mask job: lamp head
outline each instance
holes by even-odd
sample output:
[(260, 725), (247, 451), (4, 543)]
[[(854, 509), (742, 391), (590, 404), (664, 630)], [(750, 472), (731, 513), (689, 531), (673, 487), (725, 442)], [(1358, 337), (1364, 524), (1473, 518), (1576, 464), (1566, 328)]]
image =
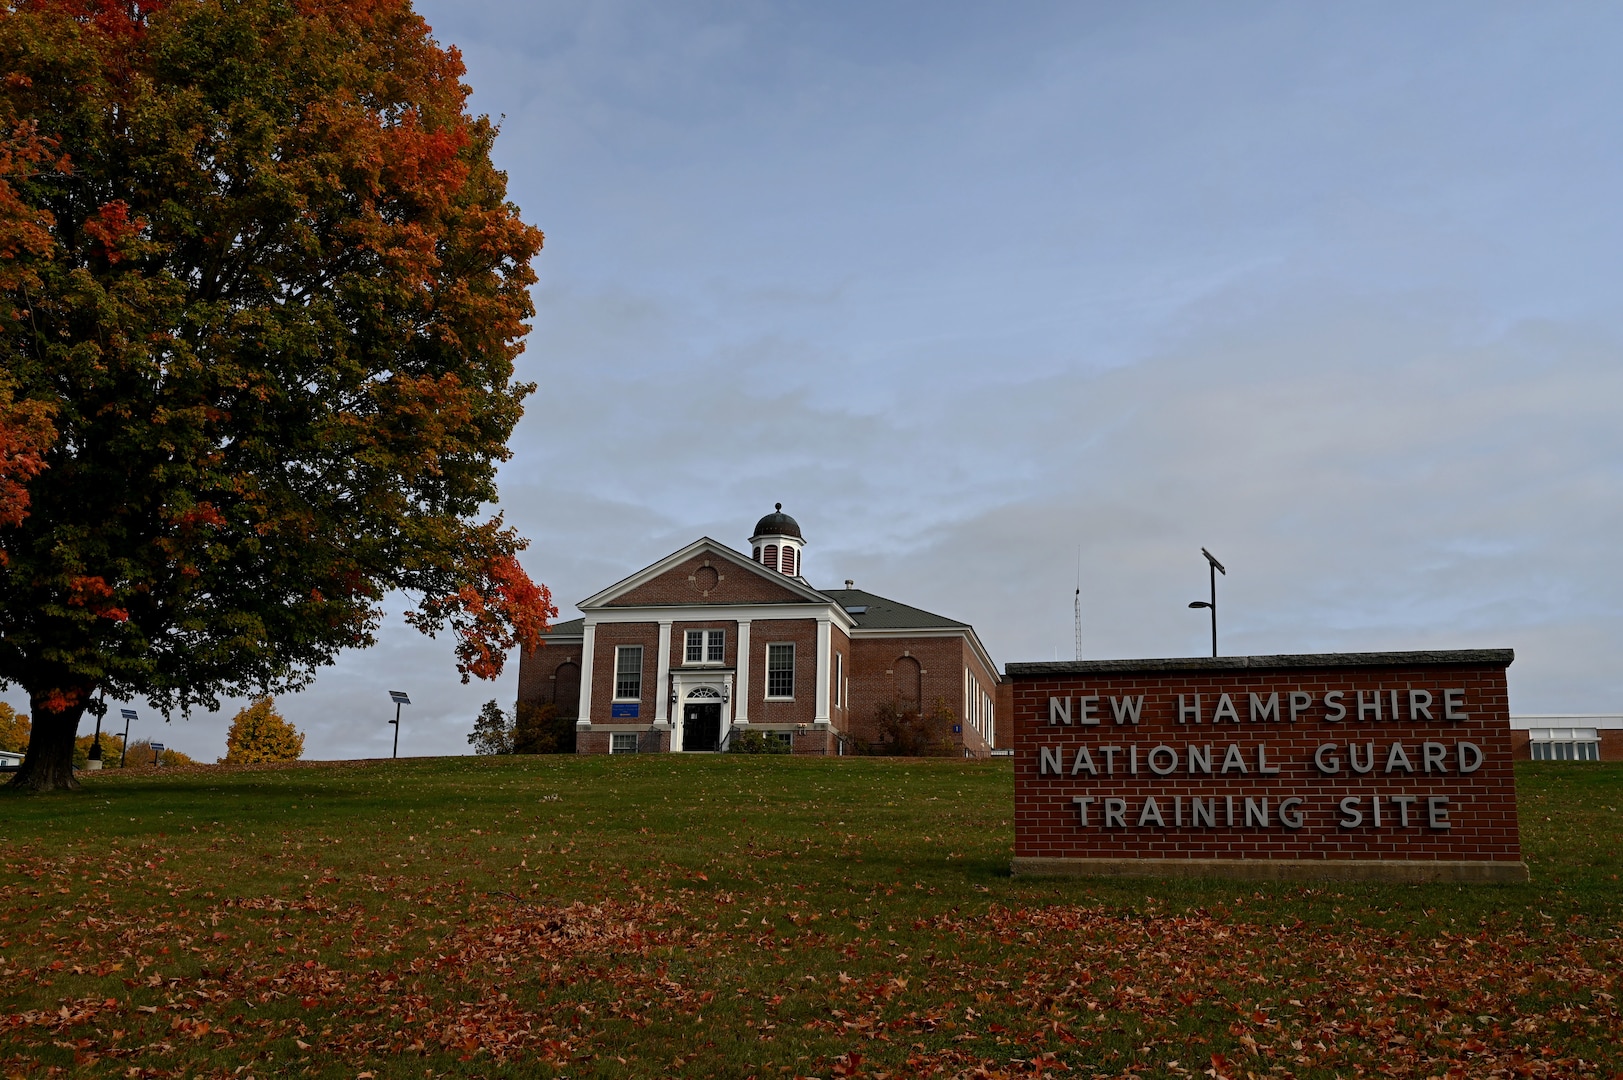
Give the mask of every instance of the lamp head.
[(1209, 602), (1201, 601), (1197, 601), (1188, 603), (1188, 607), (1192, 609), (1200, 609), (1213, 607)]

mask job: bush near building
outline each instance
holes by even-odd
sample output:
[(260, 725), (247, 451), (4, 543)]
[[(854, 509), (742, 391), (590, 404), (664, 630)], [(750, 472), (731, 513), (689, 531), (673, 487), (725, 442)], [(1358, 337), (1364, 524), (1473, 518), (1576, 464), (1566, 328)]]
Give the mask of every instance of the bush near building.
[(298, 760), (302, 755), (305, 736), (275, 710), (273, 698), (266, 696), (253, 701), (236, 714), (227, 735), (228, 752), (222, 762), (228, 764), (255, 764)]
[(960, 751), (952, 729), (959, 719), (944, 699), (937, 698), (927, 713), (915, 703), (893, 699), (879, 704), (874, 711), (873, 737), (852, 740), (856, 753), (868, 755), (922, 757), (956, 756)]
[(560, 716), (556, 705), (550, 703), (522, 702), (516, 706), (513, 739), (513, 752), (517, 754), (574, 754), (576, 750), (576, 721), (572, 718)]
[(790, 744), (786, 739), (768, 738), (764, 733), (752, 730), (735, 734), (730, 741), (728, 748), (729, 752), (747, 754), (788, 754), (792, 751)]

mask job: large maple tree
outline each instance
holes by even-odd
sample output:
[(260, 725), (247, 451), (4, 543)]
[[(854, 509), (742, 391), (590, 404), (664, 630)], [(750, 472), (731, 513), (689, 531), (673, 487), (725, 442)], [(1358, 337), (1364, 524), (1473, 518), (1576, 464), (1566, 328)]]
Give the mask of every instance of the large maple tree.
[(541, 233), (521, 220), (490, 157), (494, 125), (468, 112), (459, 54), (440, 45), (404, 0), (12, 0), (0, 9), (0, 350), (7, 389), (0, 406), (0, 684), (20, 684), (30, 698), (34, 733), (17, 784), (38, 789), (72, 786), (71, 751), (81, 716), (103, 698), (144, 697), (166, 712), (300, 686), (342, 649), (370, 644), (391, 590), (414, 595), (419, 629), (453, 631), (462, 675), (495, 676), (513, 645), (534, 646), (556, 609), (515, 560), (525, 542), (482, 508), (496, 499), (495, 471), (531, 386), (514, 382)]

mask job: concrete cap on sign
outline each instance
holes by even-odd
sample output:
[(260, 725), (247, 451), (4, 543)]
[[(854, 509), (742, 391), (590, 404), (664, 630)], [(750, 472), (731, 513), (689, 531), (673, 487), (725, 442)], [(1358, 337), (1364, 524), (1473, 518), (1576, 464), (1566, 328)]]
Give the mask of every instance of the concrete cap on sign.
[(1481, 649), (1315, 654), (1286, 654), (1245, 656), (1006, 663), (1005, 672), (1008, 676), (1040, 675), (1174, 672), (1417, 665), (1508, 665), (1514, 661), (1514, 649)]

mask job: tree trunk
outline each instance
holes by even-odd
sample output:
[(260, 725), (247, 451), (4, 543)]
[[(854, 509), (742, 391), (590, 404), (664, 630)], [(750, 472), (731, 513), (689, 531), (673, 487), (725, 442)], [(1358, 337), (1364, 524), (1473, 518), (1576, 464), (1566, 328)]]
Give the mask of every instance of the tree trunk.
[(79, 789), (80, 785), (73, 773), (73, 757), (78, 726), (89, 698), (88, 694), (75, 695), (76, 703), (64, 709), (49, 706), (61, 706), (61, 693), (42, 694), (30, 691), (32, 729), (24, 762), (9, 786), (35, 792), (42, 792)]

